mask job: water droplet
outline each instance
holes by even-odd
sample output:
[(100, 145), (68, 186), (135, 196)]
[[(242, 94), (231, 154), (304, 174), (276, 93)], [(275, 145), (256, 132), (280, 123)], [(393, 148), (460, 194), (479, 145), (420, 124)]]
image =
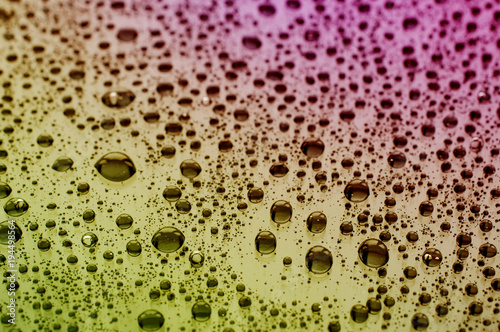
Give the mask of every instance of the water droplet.
[(121, 229), (127, 229), (131, 227), (133, 223), (133, 218), (128, 214), (125, 213), (120, 215), (116, 218), (116, 225)]
[(414, 329), (418, 331), (422, 331), (427, 329), (429, 325), (429, 321), (427, 316), (425, 314), (419, 313), (417, 313), (412, 317), (411, 322), (411, 323)]
[(129, 179), (136, 173), (136, 169), (134, 164), (130, 158), (123, 153), (119, 152), (112, 152), (105, 155), (100, 159), (96, 162), (95, 167), (99, 173), (106, 179), (110, 181), (116, 182), (120, 182), (125, 181)]
[(119, 30), (117, 34), (117, 38), (118, 40), (128, 42), (133, 41), (137, 38), (138, 34), (136, 30), (131, 28), (123, 28)]
[(325, 148), (324, 144), (320, 139), (316, 138), (308, 138), (302, 143), (301, 147), (301, 151), (307, 156), (311, 158), (315, 158), (318, 157), (323, 154)]
[[(11, 227), (11, 223), (9, 221), (5, 221), (1, 223), (0, 224), (0, 244), (7, 245), (9, 244), (9, 236), (12, 231)], [(23, 233), (15, 221), (12, 225), (13, 225), (14, 237), (13, 242), (18, 242), (20, 238), (21, 240), (22, 234)]]
[(249, 195), (247, 195), (250, 202), (255, 203), (260, 203), (263, 199), (264, 195), (264, 191), (260, 188), (256, 187), (252, 187), (254, 188), (249, 189), (248, 194)]
[(243, 37), (242, 42), (243, 46), (250, 50), (255, 50), (259, 49), (262, 45), (260, 39), (254, 36), (245, 36), (247, 37)]
[(74, 163), (72, 159), (68, 157), (60, 157), (56, 159), (52, 165), (52, 169), (53, 169), (59, 172), (65, 172), (70, 169), (73, 165), (73, 163)]
[(486, 258), (490, 258), (495, 257), (497, 253), (497, 249), (494, 245), (489, 243), (484, 243), (486, 244), (482, 244), (479, 248), (479, 252), (482, 256)]
[(169, 159), (173, 158), (175, 156), (176, 150), (174, 146), (169, 145), (167, 146), (166, 146), (161, 149), (161, 153), (162, 157)]
[(419, 207), (419, 212), (421, 216), (427, 217), (431, 215), (434, 209), (433, 203), (430, 201), (425, 201), (421, 203)]
[(91, 232), (88, 232), (84, 234), (81, 239), (82, 244), (86, 247), (92, 247), (96, 245), (98, 241), (98, 238), (96, 234)]
[(37, 144), (42, 147), (50, 147), (53, 143), (54, 141), (51, 135), (39, 135), (37, 139)]
[(262, 231), (260, 232), (259, 232), (255, 239), (255, 243), (256, 249), (259, 253), (264, 254), (270, 254), (274, 252), (276, 248), (277, 244), (277, 240), (275, 236), (272, 232), (266, 231)]
[(182, 131), (183, 128), (181, 124), (177, 122), (171, 122), (166, 124), (165, 129), (166, 133), (170, 135), (180, 135)]
[(389, 165), (394, 168), (400, 168), (404, 167), (405, 164), (407, 159), (403, 152), (394, 152), (389, 155), (388, 160)]
[(190, 262), (192, 267), (197, 268), (198, 268), (202, 267), (204, 263), (205, 257), (203, 253), (199, 251), (194, 251), (190, 254), (189, 259)]
[(185, 214), (190, 212), (191, 210), (191, 204), (188, 200), (184, 199), (181, 199), (176, 202), (175, 207), (178, 213)]
[(42, 251), (47, 251), (51, 248), (51, 244), (49, 240), (43, 238), (39, 240), (37, 244), (38, 249)]
[(270, 174), (273, 176), (278, 178), (283, 177), (287, 174), (289, 170), (287, 166), (283, 163), (277, 162), (279, 163), (274, 163), (270, 168)]
[(310, 232), (315, 233), (320, 233), (324, 231), (326, 227), (327, 219), (326, 215), (324, 213), (320, 212), (312, 212), (308, 217), (306, 222), (307, 228)]
[(102, 96), (101, 101), (107, 106), (111, 108), (116, 108), (120, 109), (125, 107), (132, 103), (135, 98), (135, 94), (131, 91), (127, 90), (119, 90), (117, 91), (111, 91), (106, 93)]
[(170, 202), (174, 202), (179, 200), (182, 194), (182, 192), (178, 187), (174, 186), (167, 186), (163, 192), (163, 196), (166, 200)]
[(182, 175), (186, 177), (187, 178), (192, 179), (196, 177), (200, 174), (202, 170), (201, 167), (196, 161), (192, 160), (185, 160), (181, 163), (180, 168)]
[(158, 250), (165, 253), (169, 253), (174, 252), (181, 248), (185, 240), (184, 236), (180, 230), (174, 227), (169, 226), (160, 229), (153, 235), (152, 242), (153, 246)]
[(370, 267), (377, 268), (384, 266), (389, 260), (389, 253), (387, 247), (381, 240), (371, 238), (364, 241), (360, 246), (358, 250), (358, 255), (361, 261), (366, 265)]
[(365, 181), (357, 179), (350, 181), (345, 188), (344, 193), (345, 196), (349, 201), (354, 202), (361, 202), (367, 199), (370, 193), (368, 185)]
[(4, 182), (0, 182), (0, 199), (6, 198), (7, 197), (11, 194), (12, 190), (12, 189), (8, 184)]
[(206, 321), (210, 318), (211, 314), (211, 306), (206, 302), (202, 300), (198, 300), (192, 307), (192, 312), (193, 318), (197, 321), (202, 322)]
[(6, 202), (3, 207), (6, 214), (12, 217), (18, 217), (25, 214), (28, 211), (29, 207), (28, 203), (23, 199), (21, 198), (12, 198)]
[(306, 260), (306, 265), (309, 271), (315, 274), (323, 274), (328, 272), (331, 268), (333, 264), (333, 256), (329, 250), (322, 246), (315, 246), (310, 248), (306, 255), (305, 262)]
[(271, 215), (271, 219), (275, 222), (279, 224), (282, 224), (287, 222), (291, 220), (292, 214), (292, 207), (290, 203), (286, 201), (282, 200), (277, 200), (272, 206), (270, 211)]
[(138, 316), (138, 323), (141, 329), (145, 331), (154, 331), (158, 330), (163, 326), (165, 321), (164, 317), (161, 313), (156, 310), (152, 309), (150, 309), (145, 311)]
[(142, 251), (142, 246), (140, 242), (139, 241), (134, 239), (134, 240), (129, 241), (126, 246), (127, 253), (131, 256), (134, 257), (136, 257), (140, 255)]
[(252, 302), (249, 296), (243, 296), (239, 299), (238, 303), (241, 308), (246, 308), (250, 307)]
[(366, 322), (369, 316), (369, 308), (364, 305), (360, 304), (356, 304), (351, 308), (350, 315), (353, 321), (357, 323), (361, 323)]
[(437, 249), (433, 248), (428, 248), (430, 249), (425, 250), (422, 256), (422, 260), (425, 265), (431, 267), (436, 267), (440, 265), (442, 261), (442, 256), (441, 252)]

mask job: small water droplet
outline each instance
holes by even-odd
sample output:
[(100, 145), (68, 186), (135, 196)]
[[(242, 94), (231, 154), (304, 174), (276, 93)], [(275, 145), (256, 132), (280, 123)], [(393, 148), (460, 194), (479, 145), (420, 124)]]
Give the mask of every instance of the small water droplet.
[(12, 238), (10, 239), (17, 243), (22, 236), (22, 232), (16, 222), (13, 222), (13, 229), (11, 229), (11, 224), (9, 221), (5, 221), (1, 223), (0, 224), (0, 244), (7, 245), (9, 245), (9, 235), (12, 235), (11, 231), (14, 231), (14, 236), (13, 240)]

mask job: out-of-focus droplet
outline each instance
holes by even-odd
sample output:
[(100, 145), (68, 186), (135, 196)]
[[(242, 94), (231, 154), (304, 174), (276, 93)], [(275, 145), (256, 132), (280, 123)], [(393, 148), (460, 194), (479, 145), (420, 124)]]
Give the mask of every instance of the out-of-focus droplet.
[(4, 182), (0, 182), (0, 199), (6, 198), (7, 197), (11, 194), (12, 190), (12, 189), (8, 184)]
[(43, 135), (39, 135), (37, 139), (37, 144), (42, 147), (49, 147), (53, 144), (54, 140), (51, 135), (45, 135), (41, 134)]
[(111, 108), (115, 108), (120, 109), (130, 105), (135, 98), (135, 94), (129, 90), (118, 90), (116, 91), (111, 91), (106, 93), (102, 96), (101, 100), (103, 104)]
[(125, 181), (129, 179), (136, 173), (136, 169), (134, 164), (130, 158), (126, 154), (119, 152), (112, 152), (105, 155), (96, 162), (95, 167), (99, 173), (106, 179), (110, 181), (116, 182), (120, 182)]
[(364, 305), (360, 304), (356, 304), (351, 308), (350, 315), (352, 320), (357, 323), (362, 323), (366, 321), (368, 319), (369, 315), (369, 308)]
[[(11, 222), (7, 220), (1, 223), (0, 224), (0, 244), (7, 245), (9, 245), (9, 240), (13, 240), (15, 242), (14, 243), (19, 241), (20, 240), (22, 236), (22, 232), (16, 222)], [(9, 239), (9, 235), (14, 237)]]

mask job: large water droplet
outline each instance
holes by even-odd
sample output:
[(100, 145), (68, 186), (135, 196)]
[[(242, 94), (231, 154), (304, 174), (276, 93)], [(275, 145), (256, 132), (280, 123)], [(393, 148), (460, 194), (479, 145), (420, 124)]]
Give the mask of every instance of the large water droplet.
[(196, 161), (192, 160), (185, 160), (181, 163), (180, 168), (182, 175), (190, 179), (192, 179), (196, 177), (200, 174), (202, 170), (201, 167)]
[(116, 222), (117, 226), (121, 229), (127, 229), (131, 227), (133, 223), (133, 218), (128, 214), (121, 214), (116, 218)]
[(282, 224), (287, 222), (291, 220), (292, 214), (292, 207), (290, 203), (286, 201), (282, 200), (277, 200), (272, 206), (270, 211), (271, 213), (271, 219), (275, 222), (279, 224)]
[(59, 172), (65, 172), (70, 169), (73, 165), (73, 163), (74, 163), (72, 159), (68, 157), (60, 157), (56, 159), (52, 165), (52, 169), (53, 169)]
[(170, 202), (174, 202), (179, 200), (182, 194), (182, 192), (178, 187), (174, 186), (167, 186), (164, 190), (162, 195), (166, 200)]
[(193, 306), (191, 311), (194, 319), (201, 322), (206, 321), (210, 318), (211, 314), (211, 306), (206, 302), (202, 300), (198, 300)]
[(308, 217), (306, 222), (307, 228), (310, 232), (315, 233), (320, 233), (324, 231), (326, 227), (327, 219), (326, 215), (324, 213), (320, 212), (312, 212)]
[(7, 245), (9, 244), (9, 235), (11, 235), (13, 230), (14, 234), (14, 238), (13, 241), (16, 242), (22, 237), (22, 232), (16, 222), (5, 221), (1, 223), (0, 224), (0, 244)]
[(266, 231), (263, 231), (259, 232), (255, 239), (256, 250), (260, 253), (263, 254), (270, 254), (274, 252), (276, 248), (277, 244), (277, 240), (275, 236), (272, 232)]
[(430, 249), (425, 250), (422, 256), (422, 260), (425, 265), (431, 267), (436, 267), (440, 265), (442, 261), (442, 256), (441, 252), (437, 249), (433, 248), (428, 248)]
[(320, 156), (324, 151), (325, 145), (324, 147), (324, 143), (319, 139), (317, 138), (308, 138), (302, 143), (301, 147), (301, 151), (307, 156), (311, 158), (315, 158)]
[(427, 316), (425, 314), (421, 313), (417, 313), (412, 317), (411, 322), (412, 325), (415, 330), (420, 331), (426, 330), (429, 325), (429, 320)]
[(362, 323), (366, 321), (368, 319), (369, 315), (369, 310), (367, 306), (360, 304), (356, 304), (351, 308), (350, 315), (353, 321), (357, 323)]
[(333, 262), (333, 256), (329, 250), (322, 246), (315, 246), (310, 248), (306, 255), (305, 262), (306, 260), (306, 265), (309, 271), (315, 274), (322, 274), (326, 273), (331, 269)]
[(345, 188), (344, 193), (345, 196), (349, 201), (354, 202), (361, 202), (365, 200), (366, 200), (370, 193), (368, 185), (365, 181), (357, 179), (350, 181)]
[(117, 91), (111, 91), (104, 94), (101, 99), (103, 103), (107, 106), (111, 108), (119, 108), (117, 109), (123, 108), (129, 105), (135, 99), (135, 95), (132, 91), (126, 90), (119, 90)]
[(145, 331), (154, 331), (158, 330), (163, 326), (165, 321), (164, 317), (161, 313), (156, 310), (152, 309), (145, 311), (138, 316), (138, 323), (141, 328)]
[(84, 234), (81, 239), (82, 244), (86, 247), (92, 247), (96, 245), (98, 241), (98, 238), (96, 234), (91, 232), (88, 232)]
[(95, 167), (99, 173), (106, 179), (110, 181), (116, 182), (120, 182), (125, 181), (129, 179), (136, 173), (136, 169), (134, 164), (130, 158), (126, 155), (120, 152), (112, 152), (107, 154), (100, 159), (96, 162)]
[(28, 204), (24, 199), (20, 198), (12, 198), (5, 203), (3, 208), (6, 214), (12, 217), (18, 217), (26, 213), (29, 208)]
[(358, 254), (361, 261), (366, 265), (370, 267), (378, 268), (383, 266), (387, 263), (389, 259), (389, 255), (388, 250), (385, 244), (381, 241), (377, 239), (367, 239), (361, 244), (358, 250)]
[(2, 182), (0, 182), (0, 199), (6, 198), (7, 197), (11, 194), (12, 190), (10, 186), (6, 183)]
[(168, 226), (160, 229), (153, 235), (152, 242), (153, 246), (158, 250), (165, 253), (169, 253), (174, 252), (179, 249), (183, 245), (185, 238), (180, 230), (172, 226)]
[(270, 174), (275, 177), (279, 177), (277, 178), (283, 177), (287, 174), (289, 170), (288, 167), (283, 163), (281, 163), (277, 162), (279, 163), (274, 163), (270, 168)]

